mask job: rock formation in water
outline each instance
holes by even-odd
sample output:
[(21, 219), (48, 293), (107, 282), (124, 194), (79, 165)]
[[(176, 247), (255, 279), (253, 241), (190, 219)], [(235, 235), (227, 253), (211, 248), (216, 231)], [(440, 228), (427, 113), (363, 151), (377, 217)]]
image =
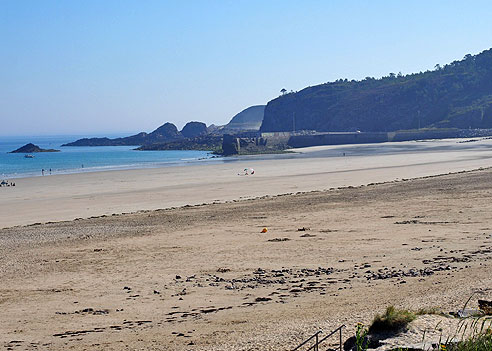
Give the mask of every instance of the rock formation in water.
[(25, 153), (29, 154), (31, 153), (50, 152), (58, 152), (61, 150), (49, 149), (43, 149), (38, 146), (31, 143), (29, 143), (15, 150), (10, 152), (11, 153)]
[(158, 128), (150, 133), (142, 132), (132, 136), (127, 137), (110, 139), (111, 138), (85, 138), (69, 143), (62, 145), (63, 146), (120, 146), (124, 145), (131, 146), (139, 146), (139, 145), (156, 143), (174, 141), (185, 138), (178, 130), (174, 124), (168, 122)]

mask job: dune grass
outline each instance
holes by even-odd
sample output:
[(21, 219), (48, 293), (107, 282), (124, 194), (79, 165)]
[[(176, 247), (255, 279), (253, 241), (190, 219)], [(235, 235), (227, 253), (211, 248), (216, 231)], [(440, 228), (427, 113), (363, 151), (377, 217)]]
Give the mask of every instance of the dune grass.
[[(450, 336), (445, 340), (440, 340), (438, 345), (435, 345), (432, 351), (492, 351), (492, 316), (478, 317), (471, 316), (471, 317), (462, 318), (454, 334)], [(397, 309), (393, 306), (388, 306), (384, 314), (377, 314), (374, 318), (372, 323), (368, 329), (361, 324), (357, 324), (355, 349), (358, 351), (364, 351), (368, 349), (368, 343), (367, 336), (370, 334), (385, 333), (398, 333), (405, 330), (410, 322), (416, 319), (417, 315), (432, 314), (443, 314), (441, 310), (437, 308), (425, 308), (414, 312), (403, 309)], [(400, 351), (405, 351), (405, 348), (394, 349)], [(425, 339), (425, 332), (423, 336), (423, 342)]]
[[(456, 337), (461, 333), (461, 340), (457, 342), (443, 342), (435, 351), (492, 351), (492, 318), (487, 317), (485, 318), (477, 318), (471, 317), (463, 319), (463, 321), (472, 320), (471, 324), (461, 323), (456, 333)], [(471, 334), (467, 337), (463, 337), (468, 329), (470, 329)]]
[(383, 315), (377, 314), (369, 328), (369, 333), (394, 332), (398, 332), (404, 330), (411, 321), (413, 321), (416, 317), (415, 313), (407, 310), (401, 309), (397, 309), (393, 306), (389, 306)]
[(492, 334), (481, 334), (483, 335), (478, 335), (462, 341), (452, 344), (454, 343), (443, 344), (434, 350), (437, 351), (492, 351)]

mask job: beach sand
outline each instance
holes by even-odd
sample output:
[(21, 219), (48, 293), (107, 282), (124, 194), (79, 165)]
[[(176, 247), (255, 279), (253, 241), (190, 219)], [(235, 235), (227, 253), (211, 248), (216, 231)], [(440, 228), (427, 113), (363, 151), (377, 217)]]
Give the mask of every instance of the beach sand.
[[(215, 202), (222, 202), (261, 196), (329, 189), (344, 186), (358, 186), (364, 184), (448, 173), (481, 168), (492, 167), (492, 140), (487, 139), (472, 143), (458, 143), (458, 139), (421, 142), (410, 142), (341, 146), (327, 146), (297, 149), (295, 155), (245, 157), (239, 160), (229, 159), (221, 163), (151, 169), (129, 170), (59, 175), (14, 179), (16, 187), (0, 188), (0, 228), (53, 221), (70, 220), (102, 215), (166, 208)], [(255, 176), (239, 175), (245, 167), (255, 168)]]
[[(487, 140), (473, 147), (445, 150), (436, 150), (417, 153), (322, 158), (325, 149), (311, 149), (311, 157), (274, 160), (248, 160), (216, 165), (19, 179), (17, 188), (2, 189), (2, 226), (94, 216), (98, 218), (7, 228), (0, 230), (0, 344), (7, 349), (94, 350), (288, 350), (319, 329), (328, 331), (342, 324), (348, 325), (344, 338), (353, 332), (356, 322), (369, 323), (374, 315), (392, 304), (404, 308), (436, 307), (457, 311), (472, 295), (471, 305), (476, 305), (476, 298), (492, 299), (492, 219), (491, 214), (492, 170), (461, 171), (492, 166), (490, 146)], [(115, 213), (214, 201), (229, 202), (111, 216)], [(244, 164), (256, 169), (255, 176), (237, 176)], [(450, 172), (461, 173), (407, 180), (401, 180)]]

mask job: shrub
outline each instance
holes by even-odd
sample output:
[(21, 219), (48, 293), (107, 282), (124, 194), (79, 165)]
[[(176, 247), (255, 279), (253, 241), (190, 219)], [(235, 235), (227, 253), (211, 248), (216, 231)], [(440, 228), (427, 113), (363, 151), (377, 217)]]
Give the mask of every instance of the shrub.
[(389, 306), (383, 315), (377, 314), (374, 319), (369, 329), (369, 333), (380, 332), (398, 332), (406, 328), (407, 325), (416, 318), (415, 314), (407, 310), (400, 310), (396, 309), (392, 306)]

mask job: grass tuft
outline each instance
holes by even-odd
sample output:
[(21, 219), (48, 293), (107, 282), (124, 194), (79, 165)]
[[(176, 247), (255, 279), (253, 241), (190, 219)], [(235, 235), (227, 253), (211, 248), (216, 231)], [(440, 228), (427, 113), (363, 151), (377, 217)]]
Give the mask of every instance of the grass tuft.
[(401, 331), (406, 328), (408, 324), (416, 318), (415, 314), (407, 310), (402, 310), (396, 309), (392, 306), (389, 306), (383, 315), (377, 314), (374, 319), (369, 329), (369, 333), (388, 332), (397, 332)]

